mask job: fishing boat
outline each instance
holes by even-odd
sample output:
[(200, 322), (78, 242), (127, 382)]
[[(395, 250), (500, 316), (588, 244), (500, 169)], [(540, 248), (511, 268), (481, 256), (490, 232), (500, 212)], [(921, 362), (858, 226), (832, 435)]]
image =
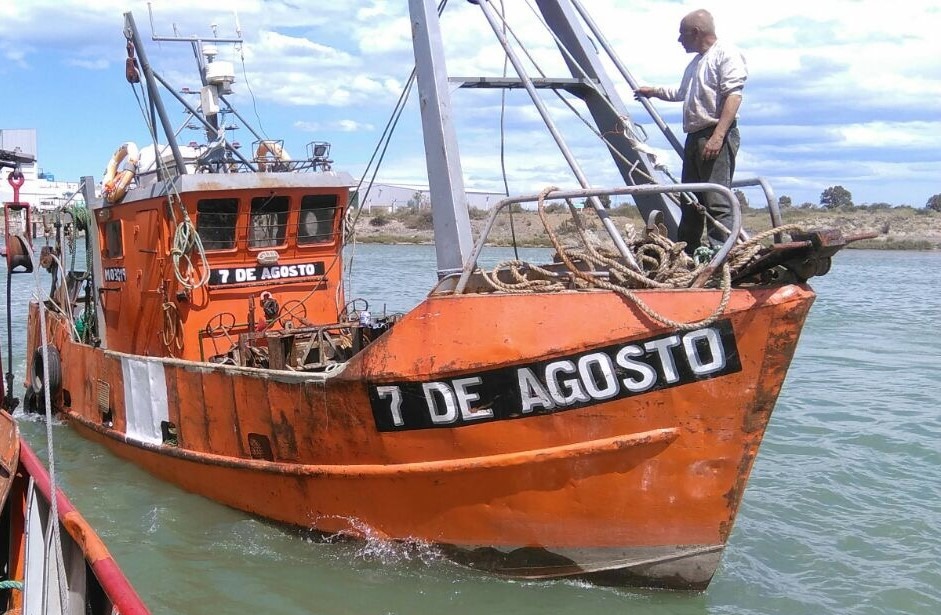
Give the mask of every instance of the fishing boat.
[[(248, 155), (233, 145), (224, 128), (227, 117), (245, 122), (228, 101), (235, 73), (216, 48), (241, 38), (159, 37), (159, 41), (184, 40), (193, 46), (202, 82), (197, 107), (153, 69), (131, 14), (125, 14), (129, 80), (164, 136), (141, 150), (130, 140), (114, 151), (98, 194), (94, 177), (83, 178), (89, 215), (69, 211), (87, 238), (88, 272), (62, 266), (67, 241), (50, 248), (51, 301), (31, 304), (28, 328), (29, 383), (24, 404), (33, 411), (55, 411), (84, 436), (168, 482), (256, 516), (320, 533), (428, 543), (462, 564), (510, 577), (584, 579), (595, 583), (701, 589), (712, 579), (730, 534), (761, 441), (815, 295), (805, 281), (828, 271), (831, 257), (849, 241), (834, 231), (805, 231), (783, 226), (765, 179), (739, 181), (764, 189), (775, 229), (752, 237), (742, 229), (738, 201), (726, 186), (663, 182), (600, 60), (608, 42), (577, 0), (538, 0), (537, 4), (572, 70), (571, 78), (530, 77), (489, 1), (476, 2), (519, 77), (464, 78), (462, 86), (525, 88), (574, 173), (575, 186), (506, 198), (494, 207), (482, 232), (472, 237), (451, 107), (438, 9), (430, 0), (409, 0), (434, 224), (438, 282), (418, 305), (402, 314), (381, 313), (346, 293), (343, 250), (355, 230), (352, 220), (365, 188), (349, 174), (332, 168), (329, 143), (311, 142), (306, 158), (291, 158), (282, 142), (259, 135)], [(604, 233), (603, 244), (564, 245), (556, 228), (546, 225), (556, 255), (546, 263), (507, 262), (487, 271), (477, 263), (497, 218), (523, 203), (544, 213), (548, 201), (567, 203), (576, 228), (592, 215)], [(595, 188), (548, 116), (540, 90), (571, 91), (584, 101), (625, 182), (612, 188)], [(725, 245), (696, 261), (675, 242), (676, 200), (707, 191), (722, 193), (736, 214)], [(179, 145), (164, 105), (162, 86), (206, 132), (206, 145)], [(615, 227), (605, 201), (621, 194), (632, 198), (648, 223), (632, 236)]]

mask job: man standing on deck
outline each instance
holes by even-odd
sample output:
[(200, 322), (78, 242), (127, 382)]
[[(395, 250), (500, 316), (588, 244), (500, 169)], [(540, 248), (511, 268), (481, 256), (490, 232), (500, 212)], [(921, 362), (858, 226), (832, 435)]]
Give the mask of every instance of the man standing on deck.
[[(687, 135), (683, 158), (682, 183), (702, 182), (715, 183), (730, 187), (740, 140), (736, 120), (747, 75), (746, 63), (742, 53), (732, 46), (718, 41), (712, 16), (708, 11), (701, 9), (690, 13), (681, 20), (678, 40), (687, 52), (697, 54), (687, 67), (678, 89), (643, 86), (635, 90), (635, 97), (655, 97), (666, 101), (683, 102), (683, 128)], [(690, 255), (700, 246), (704, 224), (704, 216), (695, 206), (683, 199), (681, 203), (682, 215), (678, 230), (679, 240), (687, 243), (686, 250)], [(698, 199), (712, 217), (728, 229), (733, 225), (730, 206), (720, 194), (709, 192), (696, 194)], [(709, 242), (712, 247), (722, 246), (728, 235), (710, 222), (708, 232)]]

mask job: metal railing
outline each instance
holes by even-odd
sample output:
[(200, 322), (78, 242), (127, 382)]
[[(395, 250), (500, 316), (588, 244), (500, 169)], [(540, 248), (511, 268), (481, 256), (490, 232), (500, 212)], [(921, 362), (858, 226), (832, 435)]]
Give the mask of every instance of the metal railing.
[[(775, 200), (774, 193), (768, 181), (760, 177), (754, 177), (732, 181), (731, 187), (736, 188), (752, 186), (759, 186), (762, 190), (766, 200), (773, 229), (782, 226), (783, 222), (778, 202)], [(775, 242), (779, 242), (783, 239), (780, 233), (775, 233), (774, 238)]]
[[(480, 235), (475, 243), (473, 252), (466, 262), (453, 294), (462, 294), (472, 274), (477, 268), (477, 263), (497, 217), (505, 207), (515, 204), (530, 202), (537, 202), (541, 199), (565, 199), (621, 195), (677, 193), (688, 192), (714, 192), (724, 197), (730, 206), (732, 217), (732, 227), (728, 238), (711, 260), (692, 283), (692, 287), (702, 287), (724, 263), (741, 233), (742, 221), (740, 206), (738, 200), (729, 188), (718, 184), (704, 183), (680, 183), (668, 185), (649, 184), (616, 188), (596, 189), (556, 190), (545, 194), (536, 194), (522, 195), (503, 199), (494, 206)], [(616, 230), (605, 225), (605, 228), (615, 241)], [(623, 240), (618, 234), (617, 239)]]

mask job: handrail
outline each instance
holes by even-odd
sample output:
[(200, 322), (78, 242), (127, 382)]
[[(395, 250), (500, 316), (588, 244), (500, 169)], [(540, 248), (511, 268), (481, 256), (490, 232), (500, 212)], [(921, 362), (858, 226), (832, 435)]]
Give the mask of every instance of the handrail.
[[(755, 177), (731, 181), (731, 188), (751, 186), (761, 186), (766, 199), (770, 215), (773, 228), (777, 228), (783, 225), (783, 222), (778, 202), (774, 199), (774, 193), (769, 182), (762, 177)], [(781, 233), (775, 233), (774, 238), (775, 242), (781, 242), (782, 238)]]
[[(524, 195), (506, 198), (495, 204), (482, 231), (475, 244), (473, 252), (465, 264), (453, 294), (462, 294), (472, 273), (477, 267), (477, 262), (497, 217), (503, 208), (509, 205), (526, 202), (535, 202), (547, 198), (564, 199), (610, 195), (658, 194), (678, 192), (715, 192), (724, 197), (730, 206), (732, 217), (732, 227), (729, 235), (725, 242), (709, 263), (693, 282), (692, 287), (701, 287), (723, 265), (741, 232), (742, 220), (739, 202), (730, 189), (719, 184), (705, 183), (681, 183), (667, 185), (649, 184), (603, 189), (556, 190), (547, 193)], [(609, 234), (617, 232), (605, 227)]]

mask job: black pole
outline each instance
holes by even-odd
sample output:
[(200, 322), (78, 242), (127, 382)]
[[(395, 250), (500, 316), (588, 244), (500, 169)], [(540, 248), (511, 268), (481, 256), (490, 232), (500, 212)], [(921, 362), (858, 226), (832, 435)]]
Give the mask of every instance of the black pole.
[(18, 404), (18, 399), (14, 397), (12, 392), (14, 379), (14, 375), (12, 372), (12, 314), (11, 306), (12, 283), (12, 272), (8, 265), (7, 276), (6, 299), (7, 325), (7, 362), (6, 383), (5, 393), (3, 401), (3, 406), (8, 412), (12, 413)]
[(127, 30), (131, 37), (145, 78), (150, 99), (157, 112), (164, 130), (168, 143), (173, 154), (178, 173), (181, 176), (186, 174), (186, 168), (173, 130), (162, 102), (152, 68), (149, 63), (145, 50), (141, 42), (132, 13), (128, 12), (125, 16)]

